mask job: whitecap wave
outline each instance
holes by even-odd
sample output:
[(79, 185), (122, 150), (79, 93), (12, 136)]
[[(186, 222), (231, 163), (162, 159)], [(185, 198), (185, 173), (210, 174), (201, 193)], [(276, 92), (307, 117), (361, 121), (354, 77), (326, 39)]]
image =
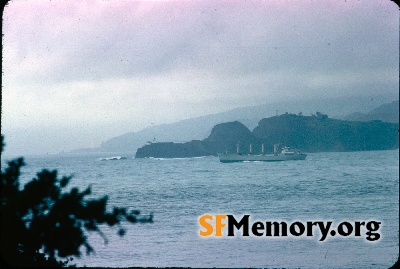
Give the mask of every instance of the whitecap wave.
[(100, 158), (101, 161), (105, 161), (116, 160), (123, 160), (127, 159), (127, 157), (119, 156), (115, 156), (111, 157), (105, 158)]

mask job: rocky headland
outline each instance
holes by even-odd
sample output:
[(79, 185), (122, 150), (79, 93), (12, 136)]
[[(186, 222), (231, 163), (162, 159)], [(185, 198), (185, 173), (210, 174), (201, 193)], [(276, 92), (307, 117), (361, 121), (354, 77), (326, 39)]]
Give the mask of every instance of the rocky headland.
[(273, 144), (287, 145), (305, 152), (350, 151), (384, 150), (395, 149), (399, 148), (399, 124), (376, 120), (366, 122), (331, 119), (326, 115), (317, 112), (314, 116), (306, 116), (286, 113), (282, 115), (261, 119), (252, 132), (244, 125), (238, 121), (216, 124), (208, 137), (202, 140), (195, 140), (183, 143), (164, 142), (147, 144), (137, 150), (135, 157), (140, 158), (150, 157), (161, 158), (177, 158), (207, 156), (225, 152), (235, 152), (238, 143), (240, 152), (244, 153), (249, 151), (250, 143), (254, 154), (261, 153), (261, 145), (265, 144), (265, 152), (273, 152)]

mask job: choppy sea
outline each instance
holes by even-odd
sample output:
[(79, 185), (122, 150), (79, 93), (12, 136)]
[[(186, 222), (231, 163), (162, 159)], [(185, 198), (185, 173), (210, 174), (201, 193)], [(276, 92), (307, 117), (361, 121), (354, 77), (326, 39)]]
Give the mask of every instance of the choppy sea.
[[(109, 208), (120, 206), (140, 210), (142, 214), (154, 213), (154, 224), (122, 224), (127, 231), (126, 236), (118, 237), (116, 229), (101, 227), (108, 240), (107, 245), (97, 233), (88, 234), (89, 242), (95, 249), (95, 253), (86, 257), (84, 250), (81, 258), (76, 258), (71, 262), (79, 266), (127, 267), (136, 266), (149, 266), (168, 267), (177, 266), (200, 267), (256, 267), (279, 268), (283, 267), (310, 268), (388, 268), (396, 261), (399, 251), (399, 150), (386, 151), (314, 153), (308, 155), (306, 160), (271, 163), (258, 162), (238, 163), (220, 163), (217, 157), (178, 159), (134, 159), (131, 153), (69, 154), (25, 157), (26, 165), (22, 170), (21, 181), (26, 182), (32, 178), (43, 168), (59, 170), (59, 175), (73, 175), (70, 186), (77, 186), (82, 190), (91, 184), (93, 198), (109, 195)], [(289, 223), (297, 221), (331, 221), (335, 223), (374, 220), (382, 223), (379, 230), (381, 239), (371, 242), (366, 240), (365, 231), (359, 236), (330, 236), (321, 243), (320, 236), (254, 237), (200, 237), (198, 219), (203, 214), (232, 214), (236, 216), (251, 215), (251, 219), (265, 221), (285, 221)], [(116, 155), (127, 159), (114, 160), (107, 159)]]

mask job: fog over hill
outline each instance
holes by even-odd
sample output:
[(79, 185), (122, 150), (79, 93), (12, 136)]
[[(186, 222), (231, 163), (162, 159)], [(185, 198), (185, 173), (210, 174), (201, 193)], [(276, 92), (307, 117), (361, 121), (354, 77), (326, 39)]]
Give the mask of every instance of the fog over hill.
[(282, 115), (265, 118), (259, 121), (258, 126), (251, 131), (241, 123), (237, 121), (222, 123), (215, 126), (208, 137), (203, 140), (195, 140), (183, 143), (165, 142), (147, 144), (136, 151), (135, 158), (181, 158), (207, 156), (216, 156), (221, 153), (228, 152), (232, 153), (238, 151), (244, 153), (262, 154), (264, 148), (266, 153), (272, 153), (276, 145), (289, 145), (306, 152), (356, 151), (383, 150), (389, 150), (398, 149), (398, 123), (389, 123), (376, 120), (367, 122), (337, 120), (339, 119), (331, 119), (326, 115), (318, 112), (312, 116), (308, 116), (286, 113)]
[[(252, 131), (261, 119), (279, 114), (290, 113), (308, 115), (315, 114), (317, 111), (329, 115), (330, 118), (344, 119), (348, 115), (357, 111), (367, 114), (372, 110), (377, 109), (384, 103), (393, 102), (393, 100), (389, 100), (387, 96), (377, 96), (369, 97), (361, 97), (312, 100), (304, 101), (293, 101), (287, 102), (271, 103), (259, 106), (245, 107), (235, 109), (220, 113), (188, 119), (169, 124), (165, 124), (150, 126), (139, 131), (126, 133), (103, 142), (99, 148), (91, 149), (91, 151), (124, 152), (130, 152), (134, 153), (138, 148), (146, 144), (146, 142), (166, 142), (170, 141), (177, 142), (182, 142), (205, 139), (210, 133), (213, 127), (217, 124), (236, 120), (242, 123)], [(86, 150), (77, 150), (80, 151), (88, 151)]]
[(399, 122), (399, 100), (398, 100), (380, 106), (372, 110), (367, 113), (356, 112), (349, 115), (344, 118), (345, 120), (358, 121), (363, 121), (380, 120), (384, 122), (400, 123)]

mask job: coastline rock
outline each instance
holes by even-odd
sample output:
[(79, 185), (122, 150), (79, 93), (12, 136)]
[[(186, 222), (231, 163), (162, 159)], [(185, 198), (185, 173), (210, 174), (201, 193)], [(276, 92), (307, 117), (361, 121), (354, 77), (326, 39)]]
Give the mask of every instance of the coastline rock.
[(152, 143), (144, 146), (138, 149), (136, 153), (135, 158), (143, 158), (147, 157), (160, 158), (180, 158), (197, 157), (210, 155), (210, 153), (205, 149), (200, 140), (192, 140), (194, 141), (183, 143), (164, 142)]
[(265, 153), (273, 153), (274, 144), (279, 144), (279, 147), (290, 146), (305, 152), (350, 151), (384, 150), (395, 149), (399, 148), (399, 124), (379, 121), (360, 122), (331, 119), (326, 115), (318, 112), (314, 115), (306, 116), (291, 114), (285, 114), (260, 120), (257, 127), (251, 132), (245, 125), (237, 121), (218, 124), (213, 128), (209, 136), (202, 140), (194, 140), (184, 143), (165, 142), (148, 144), (138, 149), (135, 158), (153, 157), (158, 158), (178, 158), (207, 156), (212, 155), (216, 156), (220, 153), (229, 152), (235, 152), (238, 144), (240, 153), (249, 153), (251, 147), (251, 153), (260, 154), (264, 143)]

